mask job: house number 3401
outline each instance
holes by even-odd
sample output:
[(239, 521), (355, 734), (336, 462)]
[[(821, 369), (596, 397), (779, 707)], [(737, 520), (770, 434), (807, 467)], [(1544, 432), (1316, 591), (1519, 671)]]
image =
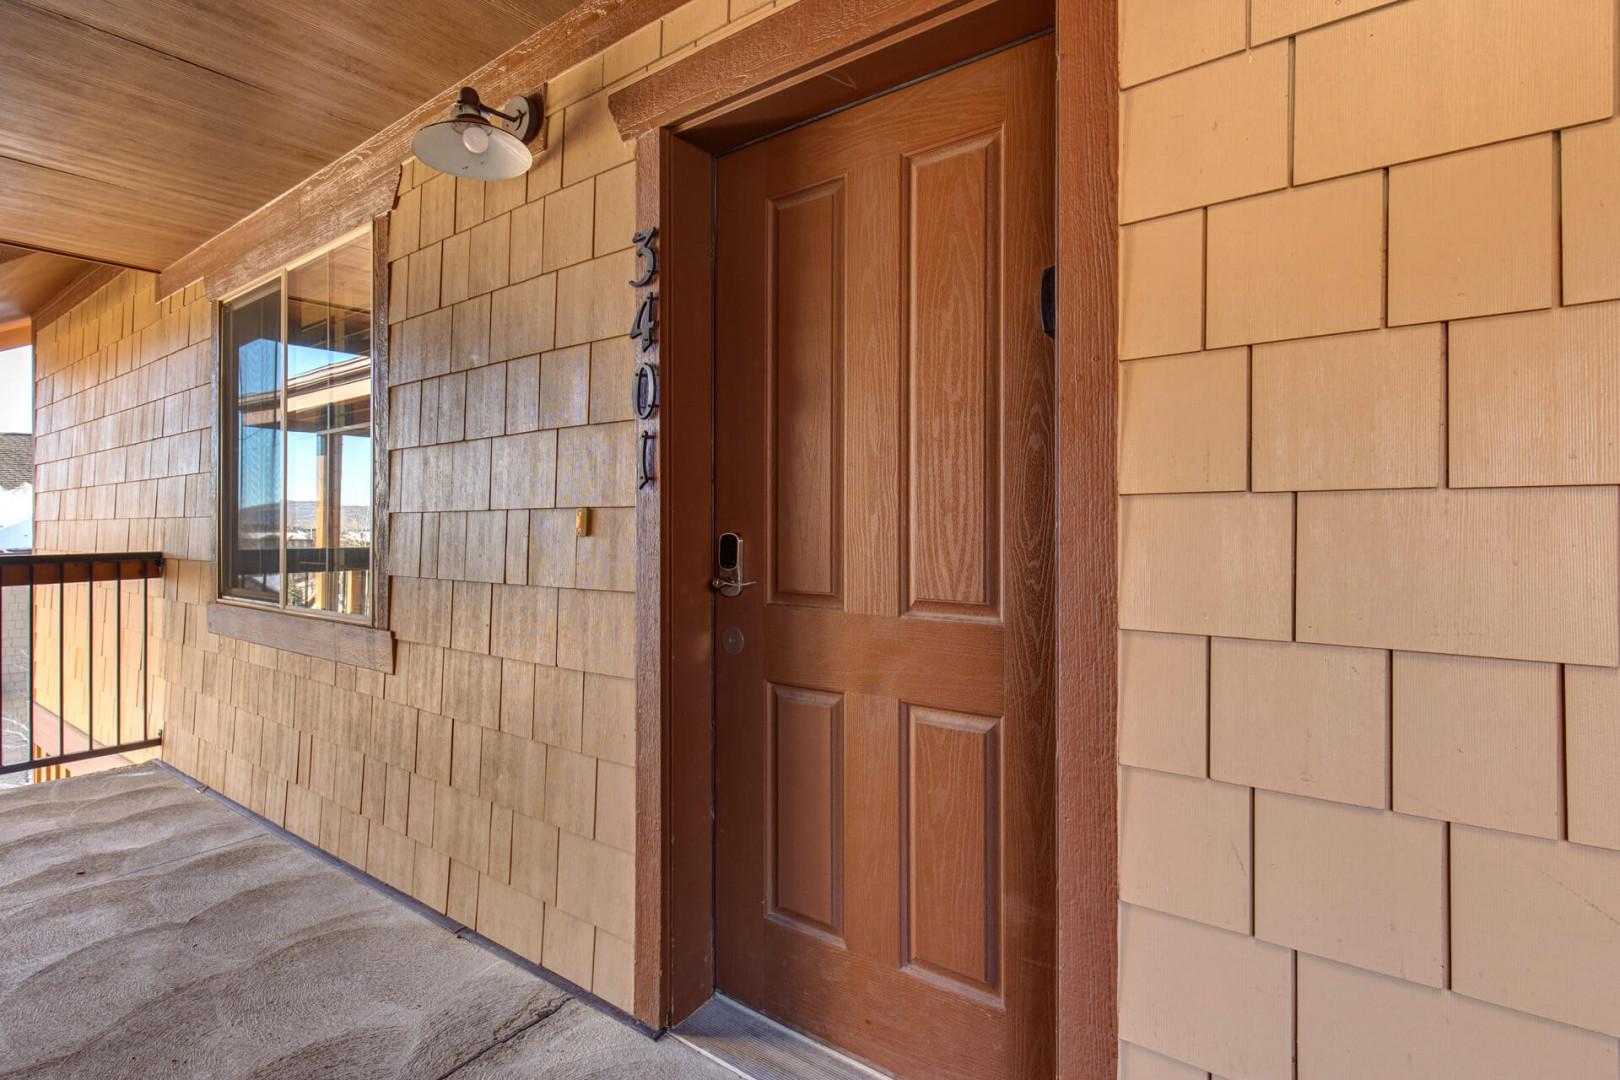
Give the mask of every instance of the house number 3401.
[[(650, 361), (644, 361), (637, 366), (632, 378), (632, 406), (637, 417), (644, 421), (652, 419), (659, 407), (658, 367)], [(628, 282), (633, 288), (644, 289), (656, 281), (659, 269), (656, 241), (658, 230), (654, 227), (635, 234), (632, 239), (637, 261), (637, 276)], [(649, 289), (642, 296), (629, 336), (639, 344), (638, 352), (644, 354), (652, 350), (657, 340), (657, 292)], [(638, 461), (638, 488), (649, 487), (655, 480), (653, 463), (656, 457), (656, 433), (644, 429), (640, 434)]]

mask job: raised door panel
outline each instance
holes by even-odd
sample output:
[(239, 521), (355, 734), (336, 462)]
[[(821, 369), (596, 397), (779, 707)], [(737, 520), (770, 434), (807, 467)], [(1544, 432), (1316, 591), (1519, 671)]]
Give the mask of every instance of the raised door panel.
[(777, 916), (834, 936), (842, 930), (843, 767), (843, 705), (841, 695), (787, 686), (771, 686), (769, 746), (770, 776), (768, 799), (772, 912)]
[(1000, 722), (995, 718), (920, 708), (907, 708), (904, 826), (906, 896), (906, 959), (931, 976), (993, 994), (999, 990)]
[(772, 201), (770, 239), (771, 431), (769, 435), (772, 601), (837, 605), (841, 598), (842, 410), (844, 251), (844, 189), (839, 180)]
[(994, 616), (998, 597), (1000, 324), (999, 315), (1001, 228), (1001, 140), (997, 132), (954, 142), (907, 158), (907, 377), (906, 546), (907, 610), (922, 614)]

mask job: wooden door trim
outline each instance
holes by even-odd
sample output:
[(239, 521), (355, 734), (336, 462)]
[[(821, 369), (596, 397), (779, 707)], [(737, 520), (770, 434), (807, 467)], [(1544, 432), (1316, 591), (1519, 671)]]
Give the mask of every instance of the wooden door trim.
[(1116, 976), (1117, 893), (1115, 699), (1116, 695), (1115, 396), (1117, 41), (1115, 0), (802, 0), (609, 97), (623, 135), (637, 141), (637, 230), (659, 228), (660, 277), (643, 291), (659, 292), (659, 340), (643, 358), (657, 364), (662, 377), (660, 413), (638, 423), (638, 442), (651, 437), (653, 482), (637, 498), (637, 766), (635, 1016), (656, 1028), (680, 1020), (712, 994), (714, 966), (712, 808), (712, 616), (706, 593), (712, 525), (712, 162), (715, 154), (895, 87), (1056, 24), (1058, 129), (1056, 143), (1059, 300), (1055, 572), (1058, 620), (1056, 658), (1059, 1076), (1113, 1076), (1117, 1051)]
[(1057, 363), (1056, 668), (1058, 1069), (1060, 1078), (1115, 1077), (1117, 1069), (1117, 919), (1118, 915), (1116, 438), (1117, 360), (1117, 156), (1119, 119), (1117, 0), (1057, 0)]
[(674, 131), (702, 148), (721, 152), (932, 73), (969, 58), (1054, 26), (1050, 0), (804, 0), (753, 24), (610, 96), (610, 109), (623, 137), (632, 138), (653, 130)]
[(637, 302), (656, 292), (659, 323), (654, 344), (637, 358), (659, 371), (659, 407), (651, 418), (637, 420), (637, 454), (652, 453), (651, 481), (638, 487), (636, 509), (636, 887), (633, 1015), (656, 1029), (683, 1018), (713, 995), (712, 604), (708, 590), (713, 505), (712, 416), (712, 156), (668, 132), (653, 130), (637, 138), (637, 231), (657, 229), (658, 276), (638, 291)]

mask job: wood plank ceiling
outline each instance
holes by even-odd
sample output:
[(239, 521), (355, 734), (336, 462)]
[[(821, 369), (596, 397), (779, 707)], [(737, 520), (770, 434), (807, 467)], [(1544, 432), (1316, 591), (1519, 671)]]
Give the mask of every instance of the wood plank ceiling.
[[(564, 13), (573, 0), (147, 0), (0, 0), (0, 244), (157, 271)], [(40, 285), (64, 260), (15, 258), (0, 266), (0, 323), (10, 308), (34, 310)]]

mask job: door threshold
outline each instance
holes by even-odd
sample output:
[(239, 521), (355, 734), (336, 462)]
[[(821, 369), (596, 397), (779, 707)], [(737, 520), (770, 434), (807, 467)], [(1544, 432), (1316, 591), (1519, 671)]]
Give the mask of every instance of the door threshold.
[(676, 1039), (748, 1080), (892, 1080), (890, 1075), (876, 1070), (820, 1042), (791, 1029), (717, 992), (710, 1000), (670, 1032)]

